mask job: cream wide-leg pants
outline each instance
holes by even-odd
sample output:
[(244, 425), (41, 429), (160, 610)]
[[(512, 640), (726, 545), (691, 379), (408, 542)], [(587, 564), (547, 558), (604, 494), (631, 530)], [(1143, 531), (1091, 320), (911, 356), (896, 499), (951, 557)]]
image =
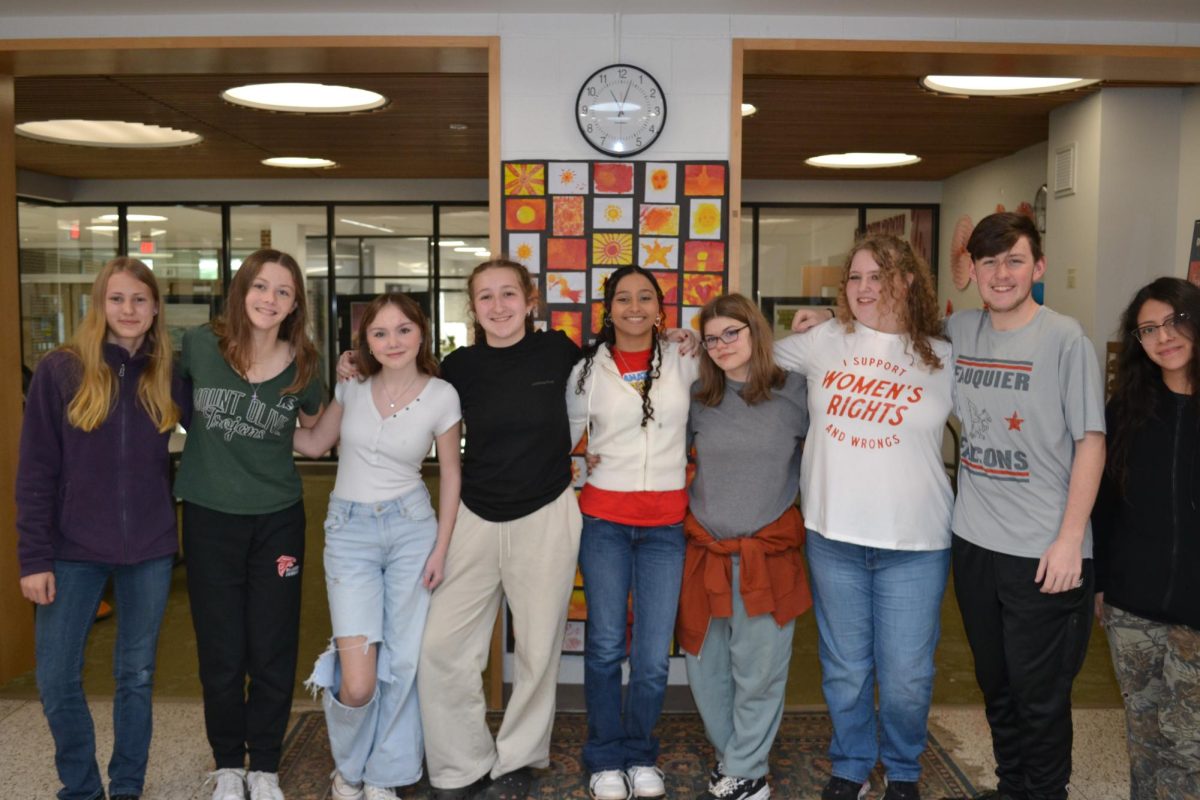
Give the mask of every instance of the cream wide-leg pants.
[[(436, 788), (451, 789), (469, 785), (490, 771), (493, 778), (526, 766), (547, 767), (560, 658), (568, 605), (575, 576), (582, 521), (573, 488), (568, 487), (557, 499), (525, 517), (502, 523), (486, 521), (461, 504), (446, 561), (444, 581), (433, 593), (423, 639), (418, 674), (418, 690), (430, 783)], [(493, 628), (502, 595), (511, 609), (515, 644), (513, 689), (495, 742), (487, 726), (481, 674), (487, 662)]]

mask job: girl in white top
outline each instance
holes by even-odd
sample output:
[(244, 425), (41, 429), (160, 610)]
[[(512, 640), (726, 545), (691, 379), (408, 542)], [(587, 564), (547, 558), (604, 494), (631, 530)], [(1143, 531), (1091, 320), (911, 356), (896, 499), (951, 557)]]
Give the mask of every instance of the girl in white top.
[[(662, 773), (657, 769), (658, 743), (652, 733), (662, 708), (668, 677), (669, 655), (681, 583), (685, 545), (682, 523), (686, 508), (686, 434), (690, 387), (698, 373), (698, 359), (680, 355), (677, 345), (659, 341), (663, 295), (652, 273), (636, 266), (622, 267), (609, 276), (605, 289), (603, 328), (598, 341), (575, 368), (567, 385), (567, 408), (573, 442), (588, 428), (588, 454), (597, 458), (578, 501), (584, 518), (579, 558), (589, 614), (584, 663), (588, 732), (582, 758), (590, 774), (589, 791), (593, 800), (660, 797), (666, 793)], [(626, 657), (627, 600), (632, 593), (634, 612), (628, 689), (622, 705), (622, 663)]]
[[(830, 751), (833, 772), (822, 798), (854, 800), (878, 760), (883, 761), (888, 781), (886, 800), (917, 798), (918, 758), (925, 747), (941, 602), (948, 573), (952, 495), (940, 452), (944, 426), (952, 407), (951, 348), (942, 336), (930, 271), (905, 242), (891, 235), (872, 235), (855, 244), (844, 267), (835, 318), (804, 334), (791, 336), (775, 345), (778, 364), (807, 376), (811, 424), (801, 468), (802, 511), (809, 530), (806, 545), (820, 639), (823, 689), (835, 730)], [(878, 682), (880, 712), (876, 715), (873, 687)]]
[[(324, 560), (333, 634), (331, 648), (319, 657), (307, 685), (324, 693), (323, 699), (335, 769), (331, 794), (336, 800), (387, 800), (396, 797), (391, 787), (410, 785), (420, 780), (423, 746), (415, 679), (417, 659), (431, 592), (442, 581), (444, 564), (459, 503), (461, 480), (459, 445), (461, 411), (457, 391), (439, 377), (431, 352), (429, 321), (417, 302), (404, 294), (385, 294), (370, 302), (358, 328), (355, 362), (360, 372), (358, 379), (338, 384), (334, 402), (312, 431), (296, 431), (294, 448), (306, 456), (318, 456), (340, 440), (339, 467), (327, 517)], [(440, 470), (439, 512), (436, 519), (421, 474), (421, 463), (435, 440)]]

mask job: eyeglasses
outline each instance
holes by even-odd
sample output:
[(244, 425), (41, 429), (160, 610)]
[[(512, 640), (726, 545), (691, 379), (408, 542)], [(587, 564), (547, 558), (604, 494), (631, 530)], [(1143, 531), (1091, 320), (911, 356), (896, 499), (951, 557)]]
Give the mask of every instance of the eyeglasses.
[(1173, 335), (1181, 324), (1187, 323), (1190, 319), (1187, 313), (1177, 313), (1168, 317), (1158, 324), (1149, 324), (1138, 327), (1133, 331), (1133, 335), (1138, 341), (1143, 343), (1157, 335), (1160, 329), (1164, 331), (1169, 335)]
[(741, 331), (749, 327), (747, 324), (736, 328), (729, 328), (723, 331), (718, 336), (706, 336), (702, 337), (702, 345), (706, 350), (710, 350), (716, 347), (719, 343), (732, 344), (737, 340)]

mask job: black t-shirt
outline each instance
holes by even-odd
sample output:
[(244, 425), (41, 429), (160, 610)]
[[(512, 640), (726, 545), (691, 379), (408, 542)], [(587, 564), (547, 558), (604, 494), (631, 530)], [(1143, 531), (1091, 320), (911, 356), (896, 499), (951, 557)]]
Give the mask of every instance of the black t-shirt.
[(559, 497), (571, 480), (569, 453), (571, 446), (565, 400), (566, 384), (573, 366), (581, 351), (562, 331), (529, 333), (513, 346), (496, 348), (480, 343), (451, 352), (442, 363), (442, 375), (459, 393), (466, 432), (466, 443), (463, 466), (462, 502), (473, 512), (488, 521), (503, 522), (526, 516)]

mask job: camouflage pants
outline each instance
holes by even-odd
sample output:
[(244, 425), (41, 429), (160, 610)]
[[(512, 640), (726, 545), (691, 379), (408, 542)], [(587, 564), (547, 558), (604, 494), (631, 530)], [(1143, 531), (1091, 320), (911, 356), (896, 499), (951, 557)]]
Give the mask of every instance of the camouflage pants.
[(1128, 747), (1131, 769), (1130, 800), (1200, 800), (1200, 631), (1181, 625), (1170, 625), (1151, 621), (1106, 604), (1104, 621), (1116, 674), (1122, 693), (1126, 710)]

